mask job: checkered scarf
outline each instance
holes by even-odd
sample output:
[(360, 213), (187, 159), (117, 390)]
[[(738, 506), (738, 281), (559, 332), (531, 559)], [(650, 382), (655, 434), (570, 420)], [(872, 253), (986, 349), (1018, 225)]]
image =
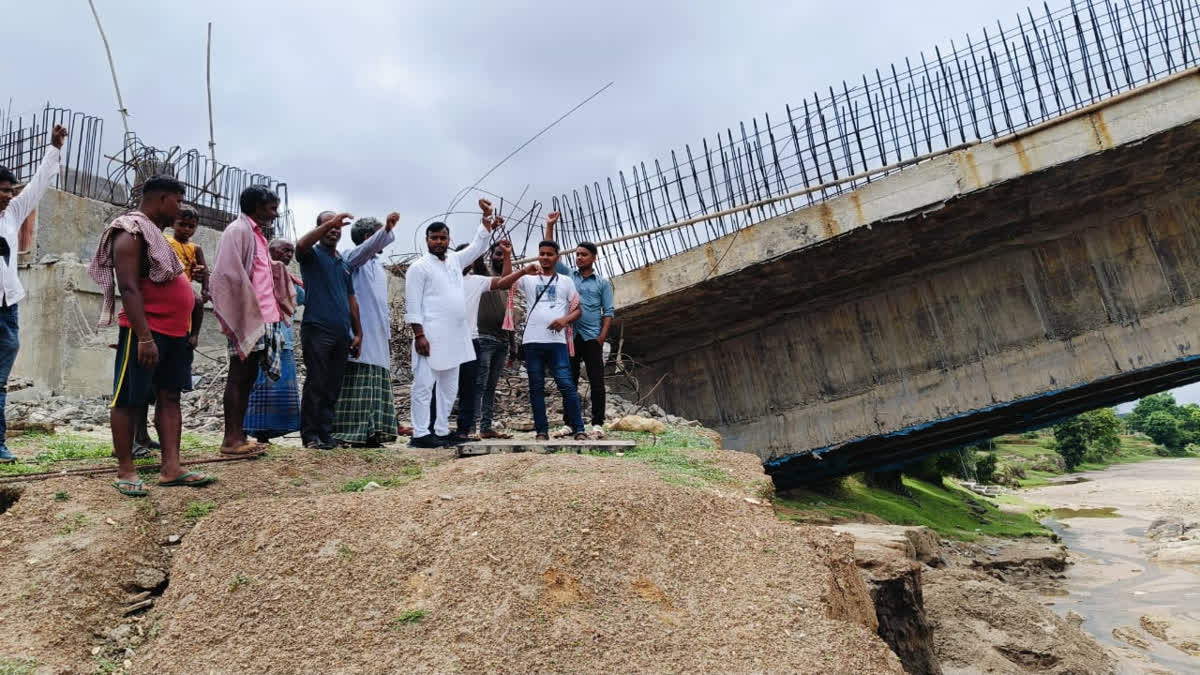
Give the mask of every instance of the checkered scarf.
[(164, 283), (172, 280), (184, 272), (183, 266), (160, 229), (143, 213), (135, 210), (122, 215), (113, 220), (101, 234), (97, 250), (88, 268), (89, 276), (97, 283), (103, 294), (103, 306), (98, 326), (111, 326), (114, 313), (116, 285), (115, 278), (115, 259), (112, 241), (119, 230), (142, 238), (145, 242), (149, 264), (148, 278), (154, 283)]

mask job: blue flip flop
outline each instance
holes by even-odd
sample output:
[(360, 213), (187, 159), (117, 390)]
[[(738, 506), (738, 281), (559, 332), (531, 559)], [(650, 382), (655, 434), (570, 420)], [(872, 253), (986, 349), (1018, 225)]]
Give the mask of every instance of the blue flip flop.
[[(157, 483), (161, 487), (174, 487), (178, 486), (197, 487), (201, 487), (214, 482), (214, 478), (198, 472), (189, 471), (170, 481), (161, 481)], [(195, 477), (202, 477), (194, 480), (188, 480)]]

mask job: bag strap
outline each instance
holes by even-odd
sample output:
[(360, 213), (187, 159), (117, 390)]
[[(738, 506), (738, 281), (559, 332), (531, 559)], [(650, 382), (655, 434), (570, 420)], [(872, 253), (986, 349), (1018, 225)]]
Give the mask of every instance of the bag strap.
[(520, 332), (523, 334), (527, 325), (529, 318), (540, 301), (541, 298), (549, 288), (552, 285), (556, 283), (558, 275), (556, 272), (551, 279), (535, 296), (535, 301), (525, 314), (524, 320), (522, 324), (522, 328)]

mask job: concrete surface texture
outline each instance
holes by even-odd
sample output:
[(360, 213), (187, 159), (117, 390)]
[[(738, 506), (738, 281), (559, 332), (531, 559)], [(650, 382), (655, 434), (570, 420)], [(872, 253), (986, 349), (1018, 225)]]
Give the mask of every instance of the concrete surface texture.
[(626, 351), (646, 366), (638, 379), (652, 383), (666, 375), (652, 397), (665, 408), (718, 428), (730, 447), (758, 453), (783, 486), (828, 474), (901, 463), (925, 453), (1199, 379), (1200, 340), (1193, 339), (1200, 280), (1200, 206), (1193, 156), (1200, 142), (1200, 77), (1192, 74), (1010, 138), (978, 144), (873, 182), (839, 197), (760, 224), (613, 280)]

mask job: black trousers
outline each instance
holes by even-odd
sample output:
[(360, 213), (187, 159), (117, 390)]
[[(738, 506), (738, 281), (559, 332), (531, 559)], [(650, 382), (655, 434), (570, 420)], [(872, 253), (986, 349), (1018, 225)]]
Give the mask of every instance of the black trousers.
[(342, 382), (349, 353), (350, 338), (344, 331), (335, 331), (313, 324), (303, 324), (301, 328), (301, 342), (306, 373), (301, 402), (301, 439), (305, 443), (331, 442), (335, 409), (342, 387)]
[[(590, 387), (591, 415), (591, 425), (600, 427), (604, 424), (606, 412), (606, 396), (604, 374), (603, 345), (595, 340), (584, 340), (576, 333), (574, 337), (574, 355), (570, 358), (571, 375), (578, 391), (582, 364), (585, 368)], [(564, 424), (570, 426), (571, 422), (566, 417), (564, 408)]]

